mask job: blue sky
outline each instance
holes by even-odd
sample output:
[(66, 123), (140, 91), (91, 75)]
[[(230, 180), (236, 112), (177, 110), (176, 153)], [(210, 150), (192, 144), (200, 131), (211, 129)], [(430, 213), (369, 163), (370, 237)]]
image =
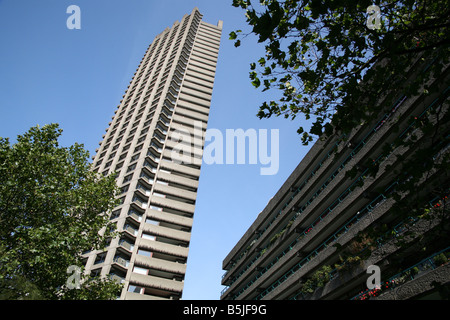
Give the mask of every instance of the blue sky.
[[(183, 296), (185, 300), (214, 300), (220, 298), (222, 269), (222, 261), (301, 160), (309, 148), (301, 145), (300, 137), (296, 132), (300, 119), (294, 122), (280, 118), (260, 120), (256, 117), (259, 105), (277, 93), (268, 91), (263, 94), (252, 87), (248, 75), (250, 63), (258, 60), (264, 53), (263, 46), (252, 37), (247, 37), (239, 48), (234, 48), (234, 42), (228, 39), (230, 32), (237, 29), (248, 30), (243, 9), (231, 7), (232, 0), (53, 0), (0, 0), (0, 37), (2, 46), (0, 53), (0, 137), (10, 137), (13, 143), (17, 135), (38, 124), (58, 123), (64, 131), (60, 141), (64, 147), (79, 142), (93, 155), (141, 59), (154, 37), (197, 6), (203, 15), (203, 20), (213, 24), (223, 19), (224, 24), (208, 128), (218, 129), (225, 135), (225, 129), (279, 129), (279, 172), (274, 175), (260, 175), (261, 164), (203, 164), (198, 194)], [(70, 30), (66, 27), (67, 7), (73, 4), (81, 8), (81, 30)]]

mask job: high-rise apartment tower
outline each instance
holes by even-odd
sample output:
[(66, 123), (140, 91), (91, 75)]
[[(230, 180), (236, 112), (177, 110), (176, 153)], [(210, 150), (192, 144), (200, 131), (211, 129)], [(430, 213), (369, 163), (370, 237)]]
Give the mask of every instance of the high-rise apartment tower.
[[(201, 164), (205, 132), (208, 119), (222, 28), (222, 20), (216, 25), (205, 23), (198, 9), (194, 8), (191, 14), (184, 17), (158, 35), (150, 45), (107, 129), (93, 162), (94, 170), (105, 175), (115, 171), (118, 173), (117, 182), (121, 189), (120, 199), (121, 204), (114, 209), (110, 218), (122, 235), (112, 240), (106, 251), (94, 251), (86, 254), (86, 270), (92, 274), (109, 275), (125, 284), (120, 299), (180, 299), (182, 295)], [(190, 156), (190, 161), (174, 159), (174, 155)], [(188, 155), (179, 149), (192, 151)]]

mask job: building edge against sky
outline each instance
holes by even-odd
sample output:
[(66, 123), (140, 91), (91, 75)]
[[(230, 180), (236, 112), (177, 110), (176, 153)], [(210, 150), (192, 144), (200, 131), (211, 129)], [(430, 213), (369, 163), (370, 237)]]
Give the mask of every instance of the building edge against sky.
[[(354, 299), (443, 299), (442, 293), (450, 287), (449, 240), (438, 229), (448, 230), (448, 220), (441, 218), (448, 209), (448, 198), (449, 177), (445, 170), (432, 170), (415, 194), (402, 194), (402, 199), (421, 197), (429, 208), (430, 216), (399, 217), (393, 209), (396, 201), (390, 196), (401, 182), (399, 172), (405, 171), (403, 162), (413, 157), (422, 146), (433, 146), (431, 156), (437, 165), (449, 151), (448, 137), (450, 133), (447, 123), (440, 123), (448, 110), (449, 86), (449, 69), (447, 64), (440, 75), (426, 83), (432, 93), (407, 96), (399, 89), (394, 89), (382, 99), (383, 111), (378, 117), (355, 128), (346, 139), (334, 135), (323, 141), (318, 140), (241, 238), (223, 260), (222, 300), (263, 300)], [(419, 55), (405, 72), (409, 81), (437, 61)], [(379, 267), (381, 285), (373, 288), (367, 288), (368, 268), (372, 265)], [(393, 148), (387, 156), (382, 154), (386, 144), (393, 146), (397, 139), (417, 141), (410, 146)], [(426, 118), (436, 127), (432, 134), (421, 131), (420, 123)], [(380, 168), (374, 177), (370, 175), (370, 167), (376, 161)], [(346, 174), (350, 169), (356, 172), (352, 178)], [(397, 239), (404, 239), (406, 245), (397, 244)], [(401, 84), (395, 83), (392, 88), (402, 88)], [(376, 229), (379, 237), (374, 236)]]
[[(197, 7), (190, 13), (159, 34), (150, 45), (112, 119), (94, 158), (93, 165), (94, 170), (104, 175), (117, 171), (117, 182), (122, 191), (119, 197), (121, 204), (113, 210), (110, 218), (121, 236), (112, 240), (105, 251), (85, 253), (86, 271), (94, 275), (109, 276), (124, 284), (120, 299), (127, 300), (181, 299), (182, 295), (197, 193), (205, 135), (208, 120), (223, 23), (221, 20), (215, 25), (204, 22)], [(173, 158), (181, 143), (191, 151), (189, 161), (180, 162)]]

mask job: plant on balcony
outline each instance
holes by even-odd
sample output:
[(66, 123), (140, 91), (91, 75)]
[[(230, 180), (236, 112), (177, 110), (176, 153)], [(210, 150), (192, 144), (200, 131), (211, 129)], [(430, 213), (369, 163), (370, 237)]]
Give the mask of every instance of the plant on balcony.
[(278, 233), (273, 236), (270, 240), (270, 245), (274, 244), (286, 231), (287, 230), (286, 228), (282, 230)]
[(411, 276), (414, 278), (420, 271), (418, 267), (415, 267), (411, 269), (410, 272)]
[(340, 255), (339, 258), (340, 262), (335, 264), (335, 268), (339, 271), (347, 271), (352, 270), (355, 266), (360, 265), (363, 261), (360, 256), (357, 255), (353, 256), (348, 256), (344, 258)]
[(300, 291), (304, 294), (311, 294), (317, 289), (323, 287), (326, 283), (330, 281), (331, 277), (331, 273), (332, 269), (331, 266), (326, 265), (324, 266), (318, 270), (305, 281)]
[(441, 253), (433, 258), (434, 263), (438, 266), (440, 266), (445, 264), (449, 261), (448, 260), (447, 256), (443, 253)]
[(360, 233), (355, 239), (355, 240), (350, 243), (348, 247), (349, 252), (352, 254), (357, 254), (363, 250), (365, 249), (374, 250), (375, 248), (374, 243), (374, 239), (367, 233)]

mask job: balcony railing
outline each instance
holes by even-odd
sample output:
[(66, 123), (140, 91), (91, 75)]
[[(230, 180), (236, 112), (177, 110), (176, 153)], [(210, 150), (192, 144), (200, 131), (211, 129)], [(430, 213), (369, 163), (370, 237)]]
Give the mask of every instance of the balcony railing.
[(142, 214), (138, 214), (137, 212), (132, 209), (128, 212), (128, 216), (134, 218), (135, 220), (140, 222), (142, 219)]
[(125, 259), (121, 257), (116, 257), (113, 259), (113, 263), (114, 262), (122, 266), (127, 268), (129, 265), (130, 261)]
[[(359, 145), (367, 143), (368, 139), (372, 136), (374, 132), (378, 131), (380, 128), (393, 113), (396, 112), (400, 105), (405, 101), (406, 97), (404, 96), (395, 103), (389, 114), (385, 114), (382, 118), (377, 124), (355, 148), (357, 151), (356, 153), (352, 152), (344, 161), (343, 164), (345, 167), (344, 163), (348, 163), (349, 159), (355, 156), (358, 151), (359, 153), (360, 149)], [(330, 212), (330, 207), (335, 206), (351, 193), (350, 186), (347, 190), (343, 192), (339, 198), (329, 207), (323, 212), (321, 216), (322, 218)], [(236, 281), (240, 276), (242, 276), (249, 267), (256, 262), (261, 255), (257, 255), (232, 281), (230, 285)], [(317, 193), (312, 196), (312, 197), (306, 204), (305, 206), (300, 209), (288, 223), (295, 220), (306, 208), (317, 195)], [(302, 235), (304, 235), (310, 231), (317, 223), (321, 221), (320, 217), (314, 222), (313, 222), (310, 228), (306, 228)], [(434, 107), (436, 100), (435, 100), (426, 108), (418, 118), (419, 120), (430, 108)], [(404, 130), (400, 136), (402, 136), (413, 127), (414, 122), (405, 130)], [(318, 193), (320, 193), (328, 183), (328, 179), (321, 188), (320, 187)], [(364, 172), (368, 170), (367, 168), (360, 176), (352, 185), (353, 185), (364, 176)], [(246, 255), (244, 254), (239, 257), (236, 261), (233, 266), (235, 266), (238, 261)], [(257, 240), (273, 221), (271, 221), (267, 227), (256, 238)], [(382, 160), (380, 156), (374, 161), (376, 162), (385, 160), (387, 157)], [(334, 172), (329, 178), (333, 179), (336, 175)], [(222, 294), (228, 289), (227, 287), (222, 290)], [(227, 276), (225, 275), (232, 269), (226, 271), (223, 277)], [(254, 282), (252, 280), (246, 287), (246, 288)], [(342, 165), (337, 169), (335, 170), (341, 170)], [(324, 161), (329, 157), (325, 157), (323, 161)], [(244, 291), (242, 289), (238, 295)], [(392, 185), (388, 187), (388, 189), (392, 187)], [(291, 198), (288, 203), (293, 199)], [(305, 184), (307, 181), (305, 179)], [(335, 209), (333, 207), (331, 210)]]
[(111, 274), (113, 275), (110, 275), (110, 278), (113, 280), (115, 280), (120, 283), (124, 283), (125, 282), (125, 278), (119, 276), (115, 274)]
[(372, 289), (369, 289), (355, 296), (350, 300), (366, 300), (375, 297), (388, 290), (391, 290), (401, 285), (414, 279), (418, 276), (427, 272), (433, 270), (442, 265), (448, 263), (450, 254), (450, 247), (449, 247), (436, 253), (424, 259), (418, 263), (408, 268), (393, 276), (387, 280), (380, 283), (380, 287)]
[(119, 245), (123, 247), (129, 251), (133, 251), (134, 247), (134, 244), (132, 244), (125, 240), (121, 240), (120, 242), (119, 240)]
[(132, 227), (131, 225), (127, 224), (124, 227), (124, 231), (126, 231), (135, 236), (138, 234), (138, 230)]
[[(393, 229), (388, 231), (383, 235), (378, 237), (375, 242), (379, 248), (381, 247), (391, 239), (399, 236), (404, 232), (408, 230), (408, 225), (414, 224), (418, 218), (408, 217), (396, 225)], [(435, 207), (436, 203), (441, 203), (441, 201), (445, 201), (449, 198), (446, 195), (442, 200), (438, 200), (434, 199), (428, 202), (430, 207)], [(336, 268), (329, 273), (330, 279), (332, 279), (336, 277), (338, 273), (338, 269)], [(290, 299), (297, 299), (300, 295), (305, 299), (304, 294), (300, 293)], [(397, 183), (395, 183), (389, 187), (385, 190), (385, 194), (390, 191), (388, 190), (393, 187)], [(357, 255), (359, 255), (368, 248), (365, 246)], [(353, 219), (345, 226), (351, 225), (354, 223)]]

